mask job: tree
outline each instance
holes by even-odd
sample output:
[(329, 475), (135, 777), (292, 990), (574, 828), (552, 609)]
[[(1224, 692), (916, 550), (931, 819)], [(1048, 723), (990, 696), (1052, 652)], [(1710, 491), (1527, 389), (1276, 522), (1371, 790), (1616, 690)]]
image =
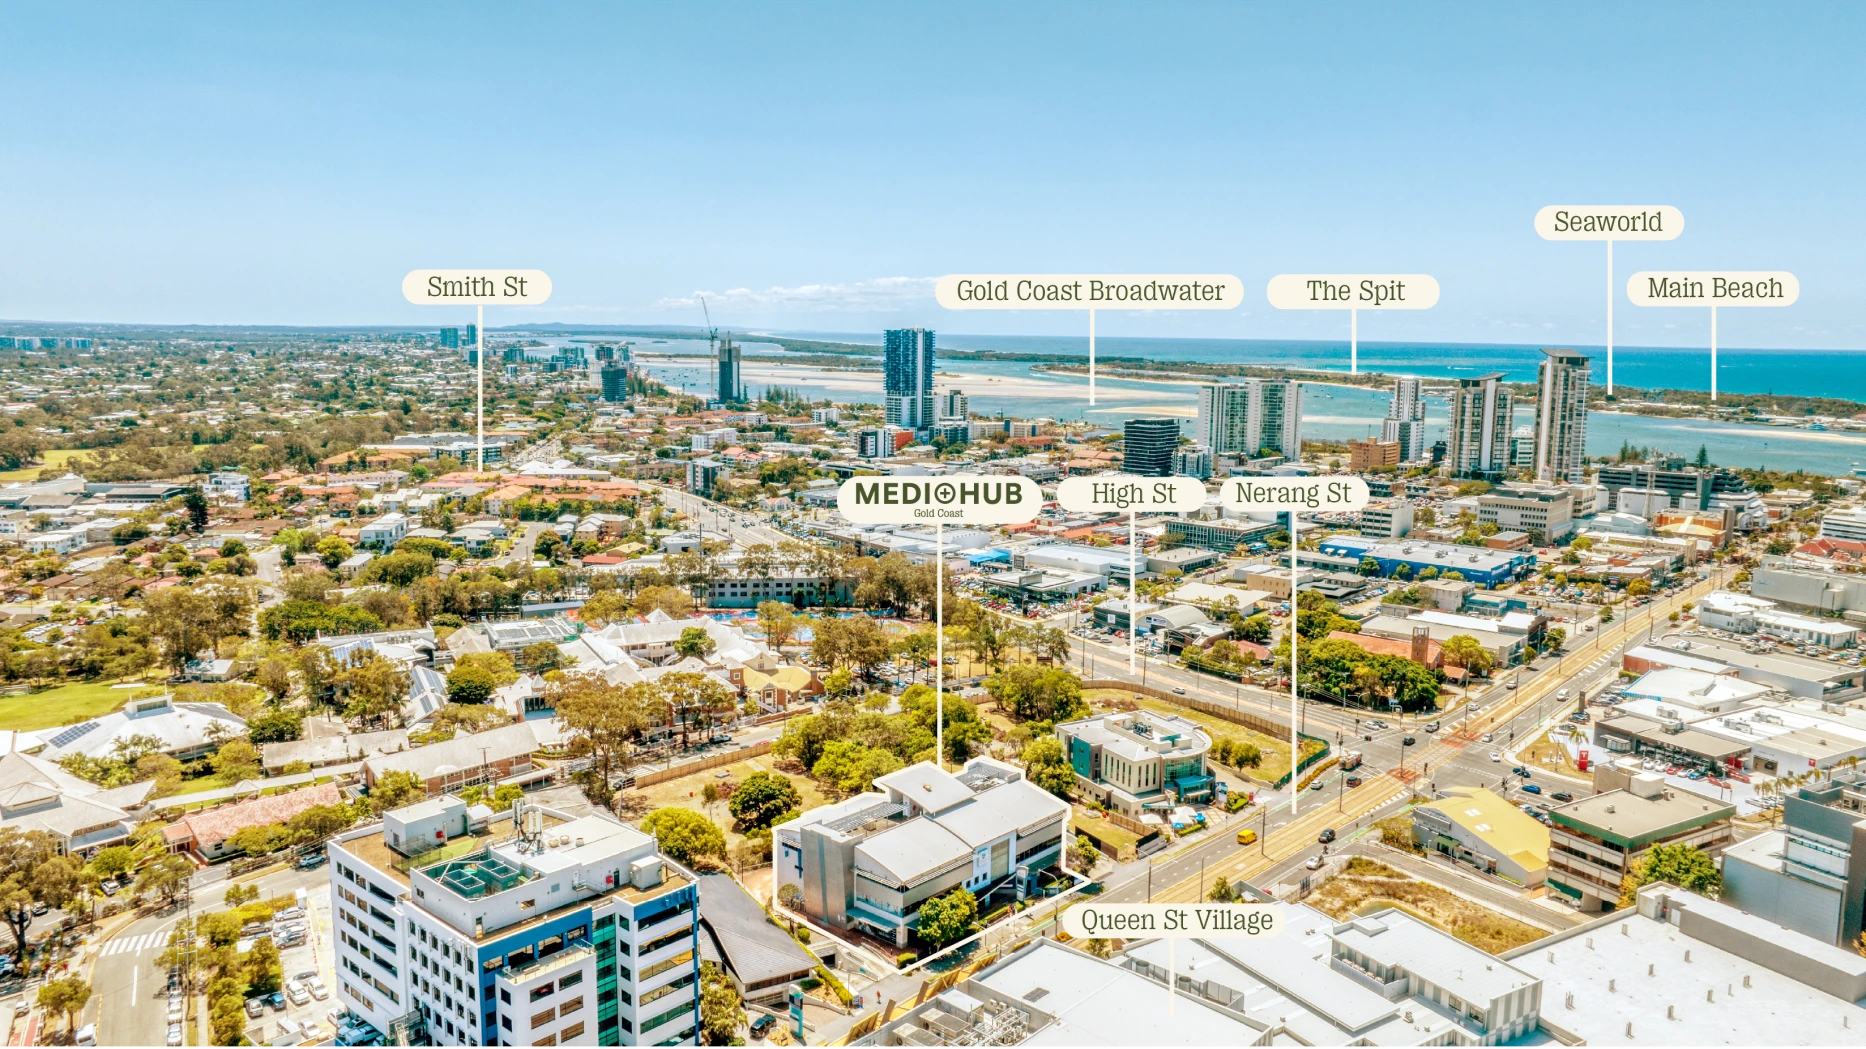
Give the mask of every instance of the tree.
[(283, 824), (272, 823), (243, 826), (227, 839), (227, 848), (243, 852), (251, 856), (262, 856), (280, 851), (291, 843), (292, 834)]
[(322, 840), (349, 828), (355, 822), (356, 814), (349, 805), (340, 802), (335, 804), (311, 806), (291, 817), (288, 824), (297, 844), (305, 844)]
[(703, 658), (712, 652), (717, 646), (705, 629), (697, 626), (683, 628), (674, 645), (675, 652), (682, 658)]
[(379, 814), (420, 801), (426, 796), (425, 785), (413, 772), (392, 770), (379, 777), (368, 795), (372, 809)]
[(566, 657), (555, 643), (548, 641), (540, 641), (522, 649), (520, 653), (520, 662), (535, 673), (545, 674), (566, 664)]
[(212, 630), (217, 611), (207, 596), (184, 584), (166, 587), (144, 597), (145, 620), (149, 625), (150, 635), (162, 644), (164, 662), (178, 675), (202, 650), (210, 648), (219, 636)]
[(788, 778), (778, 773), (758, 772), (746, 778), (733, 792), (728, 802), (728, 808), (742, 830), (770, 827), (781, 817), (801, 806), (801, 795)]
[(1067, 798), (1075, 786), (1075, 775), (1060, 741), (1051, 735), (1034, 741), (1019, 755), (1024, 764), (1027, 778), (1034, 784), (1060, 798)]
[(483, 670), (488, 674), (492, 687), (496, 689), (512, 684), (519, 680), (520, 675), (510, 655), (504, 652), (483, 652), (464, 655), (455, 660), (455, 668), (471, 667)]
[(887, 660), (890, 640), (885, 631), (868, 616), (854, 616), (843, 618), (828, 618), (815, 620), (811, 656), (818, 662), (828, 664), (833, 668), (846, 666), (864, 672)]
[(1273, 632), (1273, 624), (1267, 615), (1259, 613), (1244, 619), (1237, 633), (1241, 639), (1262, 645), (1269, 641)]
[(1085, 873), (1093, 868), (1101, 859), (1101, 852), (1088, 836), (1078, 834), (1068, 857), (1069, 866), (1080, 873)]
[[(138, 886), (159, 895), (168, 903), (174, 904), (187, 889), (195, 869), (193, 863), (183, 856), (175, 854), (165, 854), (144, 867), (139, 874)], [(228, 892), (230, 897), (236, 886), (230, 886)]]
[(582, 622), (594, 629), (600, 629), (611, 624), (625, 620), (631, 615), (629, 599), (618, 591), (612, 589), (597, 593), (587, 600), (578, 613)]
[(985, 681), (984, 685), (1000, 706), (1023, 720), (1053, 724), (1087, 716), (1088, 706), (1081, 698), (1081, 680), (1065, 668), (1018, 665), (1005, 668)]
[(1207, 896), (1208, 900), (1212, 902), (1227, 903), (1237, 902), (1239, 898), (1237, 891), (1224, 877), (1218, 876)]
[(977, 917), (977, 902), (973, 894), (963, 888), (958, 888), (944, 896), (931, 897), (921, 906), (918, 919), (918, 932), (921, 938), (936, 947), (941, 947), (972, 933)]
[(1622, 908), (1636, 905), (1638, 888), (1656, 882), (1671, 883), (1685, 890), (1707, 896), (1714, 899), (1721, 895), (1722, 879), (1714, 860), (1700, 849), (1686, 845), (1661, 845), (1653, 847), (1645, 856), (1632, 861), (1622, 882), (1622, 893), (1619, 903)]
[(255, 779), (260, 774), (261, 763), (259, 753), (252, 743), (242, 738), (223, 743), (210, 758), (209, 762), (216, 772), (231, 785), (244, 780)]
[(656, 683), (656, 692), (661, 698), (667, 722), (679, 725), (684, 743), (687, 734), (696, 723), (710, 727), (716, 717), (736, 711), (738, 707), (737, 695), (716, 677), (706, 673), (679, 672), (663, 675)]
[(1627, 584), (1626, 589), (1627, 596), (1636, 597), (1646, 596), (1651, 593), (1652, 587), (1650, 582), (1645, 579), (1635, 579)]
[(331, 535), (323, 538), (316, 545), (315, 551), (327, 569), (334, 570), (342, 563), (354, 554), (354, 549), (348, 542), (339, 536)]
[(725, 977), (716, 964), (709, 960), (701, 963), (702, 985), (700, 1000), (701, 1024), (703, 1044), (711, 1046), (742, 1044), (738, 1039), (738, 1032), (747, 1020), (740, 997), (731, 981)]
[(790, 603), (768, 600), (759, 603), (757, 607), (757, 622), (764, 634), (767, 646), (776, 649), (790, 642), (796, 632), (798, 618)]
[(649, 723), (651, 710), (658, 709), (660, 701), (655, 685), (645, 682), (623, 687), (611, 684), (598, 672), (567, 671), (546, 684), (546, 701), (569, 732), (587, 744), (602, 785), (601, 797), (607, 804), (609, 788), (618, 770), (626, 766), (631, 740)]
[(693, 613), (694, 605), (692, 596), (686, 591), (667, 586), (646, 586), (636, 591), (632, 606), (634, 614), (644, 617), (658, 610), (675, 619), (687, 618)]
[(398, 589), (408, 588), (418, 579), (436, 574), (435, 558), (424, 552), (398, 550), (397, 552), (374, 558), (355, 576), (358, 584), (380, 583)]
[(63, 1013), (66, 1017), (68, 1032), (75, 1031), (76, 1023), (80, 1013), (91, 997), (91, 988), (87, 981), (77, 976), (70, 976), (46, 982), (39, 988), (36, 1001), (40, 1007), (53, 1014)]
[(691, 809), (679, 807), (662, 807), (648, 814), (640, 825), (643, 831), (654, 835), (661, 853), (681, 864), (690, 866), (698, 859), (705, 857), (724, 858), (726, 849), (724, 833), (715, 823), (702, 814)]
[(134, 868), (136, 861), (136, 851), (128, 846), (112, 846), (99, 851), (86, 866), (101, 879), (110, 879), (119, 877)]
[(302, 714), (298, 711), (286, 708), (275, 708), (264, 711), (248, 720), (248, 734), (255, 743), (266, 743), (298, 740), (302, 734)]
[(402, 666), (370, 649), (353, 655), (348, 667), (337, 674), (335, 683), (345, 697), (344, 716), (366, 723), (388, 720), (400, 721), (401, 706), (407, 695), (411, 676)]
[(484, 667), (458, 666), (447, 672), (447, 703), (483, 703), (493, 697), (492, 673)]
[(1448, 638), (1442, 643), (1441, 654), (1446, 661), (1463, 668), (1469, 673), (1484, 674), (1496, 664), (1496, 656), (1470, 635), (1458, 634)]
[(209, 522), (209, 504), (198, 486), (193, 486), (183, 495), (183, 506), (187, 513), (189, 521), (189, 528), (197, 534), (204, 532)]

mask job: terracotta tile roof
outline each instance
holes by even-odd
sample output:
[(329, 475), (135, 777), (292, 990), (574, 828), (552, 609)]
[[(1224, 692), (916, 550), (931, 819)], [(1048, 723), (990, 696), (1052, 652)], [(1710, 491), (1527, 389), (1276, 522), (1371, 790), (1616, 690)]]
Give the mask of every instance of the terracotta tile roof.
[[(243, 827), (285, 822), (300, 812), (317, 805), (332, 805), (341, 801), (341, 792), (333, 782), (302, 789), (265, 796), (193, 814), (164, 829), (165, 838), (171, 842), (192, 840), (197, 847), (208, 846), (227, 839)], [(187, 828), (181, 836), (175, 834), (176, 828)]]

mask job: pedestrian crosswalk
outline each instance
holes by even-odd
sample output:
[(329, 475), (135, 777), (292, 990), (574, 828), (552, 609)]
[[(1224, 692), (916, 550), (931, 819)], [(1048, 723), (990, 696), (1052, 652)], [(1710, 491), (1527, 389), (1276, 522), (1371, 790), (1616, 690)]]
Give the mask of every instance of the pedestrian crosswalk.
[(168, 939), (168, 932), (158, 932), (135, 936), (121, 937), (106, 944), (100, 952), (100, 958), (122, 953), (139, 954), (149, 950), (160, 950), (166, 946)]

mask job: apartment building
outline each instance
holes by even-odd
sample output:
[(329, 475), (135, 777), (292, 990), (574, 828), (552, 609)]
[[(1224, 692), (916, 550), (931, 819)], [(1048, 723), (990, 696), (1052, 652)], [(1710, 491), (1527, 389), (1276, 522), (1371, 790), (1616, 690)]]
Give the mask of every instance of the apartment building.
[(794, 885), (802, 892), (802, 908), (812, 917), (841, 928), (859, 930), (905, 947), (917, 923), (920, 909), (927, 900), (962, 887), (977, 896), (981, 912), (999, 903), (1025, 898), (1043, 871), (1062, 865), (1069, 805), (1024, 779), (1021, 769), (983, 757), (970, 760), (957, 775), (925, 761), (874, 780), (874, 790), (817, 808), (774, 828), (774, 877), (778, 887)]
[(1425, 408), (1421, 379), (1403, 376), (1396, 380), (1388, 411), (1382, 422), (1381, 441), (1399, 443), (1402, 461), (1411, 462), (1426, 458)]
[(603, 813), (578, 818), (522, 802), (505, 815), (446, 795), (385, 813), (381, 823), (346, 834), (328, 844), (338, 999), (395, 1043), (454, 1045), (647, 1045), (693, 1043), (697, 1038), (699, 1015), (699, 931), (696, 877), (658, 853), (653, 839)]
[(1632, 776), (1628, 785), (1550, 809), (1550, 840), (1546, 884), (1582, 911), (1610, 910), (1618, 905), (1622, 882), (1630, 866), (1657, 845), (1689, 845), (1716, 857), (1734, 840), (1730, 822), (1735, 806), (1670, 786), (1660, 774), (1642, 773)]
[(1590, 358), (1570, 350), (1543, 349), (1545, 356), (1539, 367), (1533, 461), (1534, 477), (1543, 482), (1581, 482), (1585, 480), (1587, 407), (1590, 385)]
[(1513, 396), (1503, 385), (1504, 373), (1492, 373), (1481, 377), (1459, 379), (1450, 399), (1450, 431), (1445, 465), (1451, 476), (1492, 479), (1502, 477), (1509, 467), (1510, 447), (1509, 437), (1512, 430)]
[(1350, 471), (1359, 472), (1397, 466), (1401, 462), (1402, 447), (1399, 441), (1367, 440), (1349, 440)]
[(1275, 453), (1293, 461), (1301, 458), (1301, 384), (1292, 380), (1245, 379), (1241, 381), (1201, 385), (1193, 441), (1216, 455), (1240, 454), (1251, 458)]

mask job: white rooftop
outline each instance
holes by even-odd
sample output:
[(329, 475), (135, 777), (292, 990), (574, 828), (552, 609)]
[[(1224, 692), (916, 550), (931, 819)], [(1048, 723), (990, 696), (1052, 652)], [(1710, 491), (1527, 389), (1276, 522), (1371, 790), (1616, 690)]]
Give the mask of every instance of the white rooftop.
[[(1509, 963), (1546, 981), (1542, 1010), (1551, 1023), (1581, 1037), (1588, 1045), (1859, 1045), (1866, 1036), (1866, 1009), (1681, 931), (1676, 925), (1627, 910), (1556, 940), (1534, 944), (1511, 957)], [(1688, 894), (1679, 894), (1689, 905), (1737, 932), (1829, 966), (1866, 967), (1866, 959), (1732, 908)]]

